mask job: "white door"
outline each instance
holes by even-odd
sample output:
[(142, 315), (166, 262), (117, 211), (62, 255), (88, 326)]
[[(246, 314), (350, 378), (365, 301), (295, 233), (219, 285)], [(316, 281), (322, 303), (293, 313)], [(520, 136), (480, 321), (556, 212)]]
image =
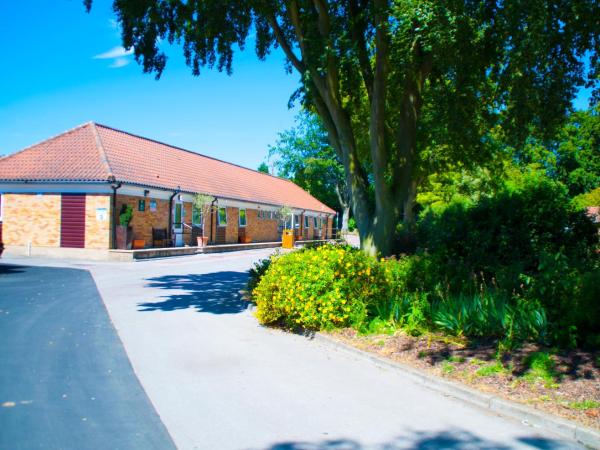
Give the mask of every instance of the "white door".
[(174, 240), (174, 244), (177, 248), (183, 246), (183, 204), (181, 200), (178, 195), (174, 201), (173, 208), (173, 220), (172, 233)]

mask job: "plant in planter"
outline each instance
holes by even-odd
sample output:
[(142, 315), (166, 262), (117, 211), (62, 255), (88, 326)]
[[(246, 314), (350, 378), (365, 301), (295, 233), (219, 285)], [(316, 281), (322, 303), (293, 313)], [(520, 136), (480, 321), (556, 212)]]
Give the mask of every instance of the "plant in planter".
[(205, 235), (204, 223), (204, 219), (210, 212), (212, 204), (215, 199), (212, 196), (203, 194), (196, 194), (193, 199), (193, 208), (201, 213), (200, 235), (197, 235), (197, 244), (199, 247), (206, 246), (208, 243), (209, 237)]
[(119, 216), (119, 224), (116, 228), (116, 233), (117, 249), (132, 249), (133, 234), (133, 230), (130, 225), (133, 215), (133, 210), (132, 206), (123, 203)]
[(279, 211), (278, 213), (279, 217), (283, 224), (284, 229), (288, 218), (292, 215), (292, 211), (290, 207), (286, 206), (282, 206)]

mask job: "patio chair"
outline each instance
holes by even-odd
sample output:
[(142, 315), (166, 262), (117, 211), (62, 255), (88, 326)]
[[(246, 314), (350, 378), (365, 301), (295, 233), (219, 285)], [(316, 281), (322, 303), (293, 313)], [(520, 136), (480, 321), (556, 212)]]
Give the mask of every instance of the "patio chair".
[[(172, 247), (172, 239), (169, 239), (168, 234), (166, 228), (152, 228), (152, 246), (155, 247)], [(157, 242), (159, 245), (157, 246)]]

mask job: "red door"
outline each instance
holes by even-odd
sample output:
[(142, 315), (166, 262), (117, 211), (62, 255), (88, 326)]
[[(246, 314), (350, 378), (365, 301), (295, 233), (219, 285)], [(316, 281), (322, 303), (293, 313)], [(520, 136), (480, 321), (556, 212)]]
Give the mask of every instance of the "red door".
[(85, 194), (62, 194), (61, 199), (61, 247), (84, 248), (85, 244), (85, 206), (86, 198)]

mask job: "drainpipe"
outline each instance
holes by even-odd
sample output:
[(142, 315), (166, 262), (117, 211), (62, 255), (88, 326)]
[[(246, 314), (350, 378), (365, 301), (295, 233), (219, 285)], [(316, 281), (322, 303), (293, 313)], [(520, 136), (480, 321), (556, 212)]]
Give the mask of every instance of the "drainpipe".
[(117, 206), (116, 197), (117, 193), (116, 192), (122, 185), (122, 183), (113, 181), (111, 184), (112, 191), (112, 211), (113, 215), (112, 226), (112, 249), (116, 249), (117, 240), (116, 235), (116, 228), (117, 224), (118, 214), (116, 210), (116, 204)]
[(173, 246), (174, 246), (174, 242), (172, 242), (172, 231), (173, 209), (173, 200), (181, 191), (180, 187), (178, 186), (177, 188), (170, 197), (169, 200), (169, 212), (168, 231), (168, 235), (169, 241), (171, 241)]
[(211, 207), (210, 224), (210, 239), (209, 243), (212, 244), (214, 243), (213, 238), (213, 228), (214, 210), (214, 206), (217, 199), (215, 196), (213, 200), (211, 203)]

